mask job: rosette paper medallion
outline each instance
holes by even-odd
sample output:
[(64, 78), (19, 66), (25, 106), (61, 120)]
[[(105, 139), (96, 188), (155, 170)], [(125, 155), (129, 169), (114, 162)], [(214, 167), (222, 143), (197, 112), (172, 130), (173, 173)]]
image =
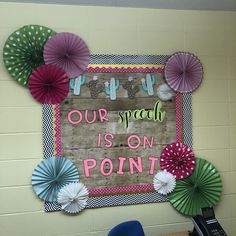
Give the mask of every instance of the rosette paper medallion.
[(195, 167), (195, 156), (192, 150), (186, 145), (182, 143), (178, 142), (174, 143), (172, 143), (167, 145), (162, 151), (160, 161), (160, 166), (162, 170), (165, 170), (169, 172), (174, 175), (177, 180), (179, 179), (183, 179), (189, 177), (192, 173)]
[(81, 183), (77, 182), (73, 182), (66, 185), (60, 189), (57, 200), (60, 205), (61, 203), (62, 210), (66, 212), (66, 213), (75, 214), (81, 211), (86, 207), (89, 194), (89, 193), (85, 185)]
[(63, 32), (57, 34), (48, 40), (44, 48), (44, 59), (46, 64), (53, 64), (64, 69), (67, 74), (69, 78), (74, 78), (84, 73), (88, 65), (89, 61), (89, 50), (84, 40), (79, 36), (72, 33)]
[(43, 49), (44, 45), (49, 38), (56, 33), (50, 28), (38, 25), (25, 25), (14, 32), (10, 35), (5, 43), (3, 51), (3, 60), (6, 68), (11, 77), (15, 80), (20, 84), (24, 86), (28, 86), (28, 79), (32, 71), (40, 65), (44, 64), (43, 53)]
[(174, 190), (176, 184), (176, 180), (174, 176), (170, 173), (166, 171), (160, 171), (154, 176), (153, 183), (154, 187), (156, 191), (162, 194), (166, 195), (170, 193)]
[(165, 68), (164, 72), (166, 80), (169, 86), (175, 91), (181, 93), (188, 93), (192, 92), (198, 88), (202, 81), (203, 77), (203, 67), (200, 61), (194, 54), (187, 52), (179, 52), (174, 54), (168, 59), (168, 60), (165, 66)]
[(192, 175), (186, 179), (177, 181), (176, 186), (174, 192), (170, 194), (170, 202), (177, 211), (183, 214), (192, 216), (198, 214), (201, 208), (206, 207), (214, 206), (219, 201), (222, 191), (222, 183), (221, 178), (219, 173), (213, 165), (208, 161), (203, 159), (197, 158), (196, 161), (196, 168)]
[(57, 196), (60, 189), (64, 186), (69, 183), (76, 182), (79, 180), (79, 177), (77, 169), (70, 159), (69, 160), (63, 157), (51, 157), (40, 162), (33, 172), (32, 177), (32, 186), (34, 190), (38, 197), (46, 201), (53, 202), (57, 200)]
[(64, 70), (54, 65), (49, 64), (51, 65), (43, 65), (35, 69), (30, 76), (29, 81), (29, 89), (32, 96), (39, 102), (43, 104), (55, 104), (59, 103), (67, 97), (69, 90), (69, 80)]

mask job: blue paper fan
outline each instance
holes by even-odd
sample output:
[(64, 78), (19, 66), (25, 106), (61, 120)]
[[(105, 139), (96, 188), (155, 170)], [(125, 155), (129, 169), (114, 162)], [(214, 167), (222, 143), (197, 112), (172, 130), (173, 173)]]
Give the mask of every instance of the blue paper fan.
[(51, 157), (44, 160), (39, 164), (37, 166), (34, 171), (32, 175), (32, 186), (36, 194), (42, 199), (46, 201), (52, 202), (57, 200), (57, 195), (61, 187), (69, 183), (74, 182), (78, 182), (79, 178), (78, 172), (76, 166), (72, 162), (72, 161), (67, 159), (63, 157)]

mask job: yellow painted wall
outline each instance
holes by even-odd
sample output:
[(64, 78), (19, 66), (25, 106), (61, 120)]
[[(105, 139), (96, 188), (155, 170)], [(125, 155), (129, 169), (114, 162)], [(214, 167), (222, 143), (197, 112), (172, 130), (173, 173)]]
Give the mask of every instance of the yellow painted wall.
[[(38, 24), (47, 26), (59, 32), (66, 31), (78, 34), (87, 42), (92, 53), (125, 54), (171, 54), (179, 50), (190, 51), (198, 55), (204, 66), (205, 76), (202, 86), (193, 94), (193, 128), (194, 150), (199, 156), (211, 161), (221, 171), (224, 188), (223, 195), (219, 204), (216, 208), (217, 216), (229, 235), (236, 235), (236, 105), (236, 12), (182, 11), (121, 8), (90, 7), (0, 3), (0, 54), (7, 37), (17, 28), (27, 24)], [(68, 216), (61, 213), (43, 213), (43, 203), (36, 197), (31, 188), (31, 174), (34, 168), (42, 159), (41, 124), (41, 106), (32, 99), (28, 91), (20, 86), (10, 78), (5, 69), (1, 57), (0, 62), (0, 236), (7, 236), (96, 236), (105, 236), (110, 228), (124, 220), (133, 219), (139, 219), (144, 227), (146, 236), (156, 236), (163, 232), (191, 229), (192, 225), (189, 219), (182, 216), (175, 211), (169, 203), (151, 204), (86, 210), (77, 216)]]

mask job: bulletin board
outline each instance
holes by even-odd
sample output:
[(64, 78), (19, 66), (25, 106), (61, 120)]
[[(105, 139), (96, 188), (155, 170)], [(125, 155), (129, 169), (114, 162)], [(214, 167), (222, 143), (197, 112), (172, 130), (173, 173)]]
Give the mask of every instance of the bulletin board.
[(89, 49), (82, 38), (72, 33), (66, 32), (57, 33), (48, 27), (37, 25), (26, 25), (14, 31), (7, 39), (3, 49), (3, 58), (4, 64), (10, 76), (19, 84), (28, 89), (34, 99), (42, 104), (43, 124), (43, 160), (37, 165), (32, 174), (32, 187), (37, 196), (45, 201), (45, 211), (52, 211), (60, 210), (69, 214), (77, 214), (85, 208), (91, 208), (169, 201), (176, 210), (182, 214), (192, 216), (197, 214), (200, 208), (216, 205), (222, 193), (222, 183), (219, 172), (209, 161), (196, 157), (192, 149), (192, 118), (191, 95), (201, 84), (203, 77), (203, 67), (201, 61), (193, 53), (180, 51), (169, 56), (165, 55), (91, 55)]
[[(43, 146), (44, 158), (55, 156), (63, 156), (71, 160), (78, 169), (80, 179), (87, 187), (89, 191), (89, 198), (86, 208), (91, 208), (168, 201), (167, 197), (155, 191), (152, 181), (159, 168), (159, 159), (162, 149), (168, 144), (178, 141), (192, 147), (192, 124), (191, 93), (176, 93), (169, 101), (161, 101), (157, 94), (157, 88), (164, 83), (163, 72), (164, 66), (169, 56), (161, 55), (154, 56), (126, 55), (90, 55), (90, 62), (86, 72), (83, 76), (87, 82), (80, 88), (79, 95), (75, 94), (72, 85), (68, 96), (61, 104), (50, 105), (46, 104), (42, 105), (43, 117)], [(52, 211), (61, 210), (58, 202), (45, 202), (45, 211)], [(148, 90), (145, 85), (148, 79), (153, 82), (152, 88)]]

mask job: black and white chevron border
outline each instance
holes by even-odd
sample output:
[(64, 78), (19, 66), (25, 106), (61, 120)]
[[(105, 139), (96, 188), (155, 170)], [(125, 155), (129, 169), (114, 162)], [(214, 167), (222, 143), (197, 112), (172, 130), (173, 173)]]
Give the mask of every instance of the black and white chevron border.
[(124, 195), (104, 196), (92, 198), (89, 198), (87, 208), (95, 208), (102, 207), (115, 206), (128, 205), (145, 203), (164, 202), (168, 200), (167, 197), (164, 196), (156, 192), (148, 192), (150, 193), (130, 194)]
[[(127, 205), (140, 204), (147, 203), (164, 202), (169, 201), (167, 197), (156, 192), (148, 192), (150, 193), (131, 194), (121, 195), (107, 196), (93, 197), (89, 198), (87, 204), (86, 208), (88, 209), (95, 208), (103, 207), (116, 206)], [(61, 211), (61, 206), (56, 202), (45, 202), (45, 210), (46, 212), (57, 211)]]
[(170, 57), (167, 55), (105, 55), (94, 54), (90, 55), (90, 64), (165, 64), (167, 60)]
[(61, 205), (56, 202), (44, 202), (44, 210), (47, 212), (61, 211)]
[(53, 156), (54, 152), (53, 147), (54, 149), (53, 132), (53, 109), (52, 105), (48, 104), (43, 104), (42, 107), (42, 124), (43, 142), (43, 154), (44, 158), (48, 158), (52, 156)]
[[(168, 201), (168, 198), (156, 192), (149, 193), (131, 194), (121, 195), (107, 196), (93, 197), (89, 198), (87, 208), (94, 208), (111, 206), (115, 206), (135, 204), (145, 203), (162, 202)], [(90, 64), (165, 64), (169, 56), (165, 55), (159, 55), (157, 56), (151, 55), (100, 55), (92, 54), (94, 55), (90, 55)], [(53, 105), (42, 105), (43, 115), (43, 150), (44, 158), (49, 158), (47, 157), (53, 156), (54, 151), (53, 148)], [(183, 103), (184, 143), (190, 147), (192, 147), (192, 115), (191, 94), (183, 94)], [(61, 206), (56, 202), (44, 202), (45, 212), (57, 211), (61, 211)]]

